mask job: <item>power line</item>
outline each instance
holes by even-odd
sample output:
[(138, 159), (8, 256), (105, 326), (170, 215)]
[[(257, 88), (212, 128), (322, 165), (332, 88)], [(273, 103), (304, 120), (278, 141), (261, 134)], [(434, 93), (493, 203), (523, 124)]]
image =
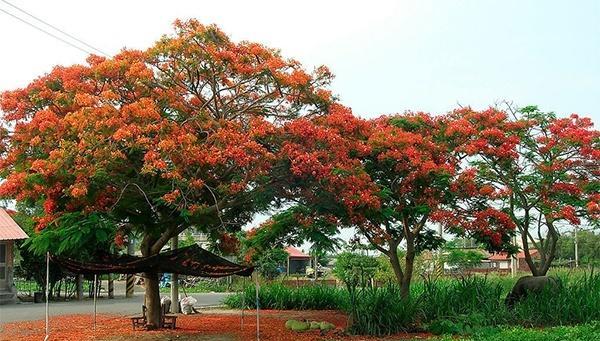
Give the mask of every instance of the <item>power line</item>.
[[(59, 32), (68, 37), (80, 43), (105, 56), (108, 56), (108, 54), (99, 49), (72, 35), (51, 24), (32, 14), (5, 0), (0, 0), (1, 1), (23, 13), (36, 20)], [(82, 51), (89, 54), (94, 53), (89, 51), (67, 41), (27, 21), (8, 12), (4, 10), (0, 9), (1, 11), (18, 20), (34, 28), (39, 30), (48, 35)]]
[(57, 36), (35, 25), (30, 23), (23, 19), (12, 14), (12, 13), (8, 12), (3, 9), (0, 9), (0, 11), (36, 29), (46, 34), (67, 44), (87, 54), (90, 54), (91, 52), (73, 44), (72, 43)]

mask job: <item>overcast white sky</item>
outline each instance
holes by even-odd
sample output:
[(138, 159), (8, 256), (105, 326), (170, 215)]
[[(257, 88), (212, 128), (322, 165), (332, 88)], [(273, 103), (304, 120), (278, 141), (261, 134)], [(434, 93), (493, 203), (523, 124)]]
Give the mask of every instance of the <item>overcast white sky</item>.
[[(281, 49), (284, 55), (295, 58), (310, 67), (325, 63), (337, 76), (332, 88), (345, 104), (351, 106), (358, 115), (369, 116), (408, 110), (442, 112), (455, 108), (457, 103), (482, 108), (504, 98), (520, 105), (537, 104), (543, 109), (565, 114), (574, 112), (593, 117), (597, 125), (600, 121), (600, 1), (441, 1), (239, 1), (64, 1), (6, 0), (112, 55), (124, 47), (145, 49), (162, 34), (170, 32), (173, 19), (195, 17), (205, 23), (215, 23), (236, 40), (253, 40)], [(23, 86), (35, 77), (49, 71), (53, 65), (84, 62), (85, 54), (20, 22), (0, 11), (0, 91)], [(0, 8), (31, 20), (1, 1)]]
[[(501, 1), (415, 1), (280, 1), (125, 1), (7, 0), (65, 31), (110, 54), (114, 54), (123, 47), (145, 49), (163, 34), (171, 32), (171, 23), (177, 18), (195, 17), (204, 23), (216, 23), (235, 40), (253, 40), (282, 50), (284, 56), (296, 58), (310, 68), (322, 64), (326, 65), (337, 75), (332, 89), (355, 113), (368, 117), (386, 113), (420, 110), (436, 113), (448, 111), (460, 104), (483, 108), (501, 100), (509, 100), (518, 105), (538, 104), (542, 109), (565, 115), (575, 112), (592, 118), (596, 124), (600, 124), (600, 1), (505, 0)], [(23, 86), (55, 65), (82, 63), (86, 54), (38, 31), (0, 11), (0, 91)], [(28, 20), (32, 20), (0, 0), (0, 8)]]

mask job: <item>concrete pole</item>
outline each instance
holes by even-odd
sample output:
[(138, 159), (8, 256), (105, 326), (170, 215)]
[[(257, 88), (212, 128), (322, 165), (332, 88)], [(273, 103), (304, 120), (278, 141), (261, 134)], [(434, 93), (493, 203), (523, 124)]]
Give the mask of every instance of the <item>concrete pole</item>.
[[(439, 277), (443, 276), (444, 272), (444, 263), (442, 259), (443, 254), (442, 253), (442, 248), (440, 247), (437, 252), (437, 257), (436, 268), (434, 269), (437, 277)], [(442, 237), (443, 239), (443, 228), (442, 224), (438, 224), (438, 233), (441, 239)]]
[[(135, 278), (134, 274), (127, 274), (126, 277), (126, 297), (129, 298), (133, 297), (134, 295)], [(133, 238), (130, 238), (128, 242), (127, 250), (127, 254), (129, 255), (133, 255), (134, 253), (134, 247)]]
[(578, 227), (579, 226), (575, 225), (574, 230), (574, 242), (575, 260), (575, 267), (578, 268), (579, 266), (578, 244)]
[[(178, 274), (174, 273), (172, 274), (171, 275), (171, 302), (172, 312), (177, 313), (181, 312), (180, 311), (179, 301), (178, 280)], [(171, 240), (171, 250), (176, 250), (178, 247), (178, 236), (174, 236)]]
[[(516, 255), (512, 255), (511, 258), (511, 277), (516, 277), (517, 271), (517, 259)], [(517, 245), (517, 236), (513, 237), (513, 241), (514, 245)]]

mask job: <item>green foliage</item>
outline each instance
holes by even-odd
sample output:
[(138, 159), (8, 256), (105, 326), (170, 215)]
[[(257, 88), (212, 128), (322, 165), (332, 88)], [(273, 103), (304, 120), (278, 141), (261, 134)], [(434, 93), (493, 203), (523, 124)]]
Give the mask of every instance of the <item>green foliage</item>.
[(436, 250), (440, 248), (446, 241), (441, 237), (434, 231), (429, 229), (426, 229), (416, 236), (415, 248), (418, 253), (429, 250)]
[[(348, 299), (348, 294), (346, 290), (333, 287), (319, 285), (291, 288), (278, 283), (274, 283), (260, 286), (259, 295), (259, 302), (260, 308), (265, 309), (302, 310), (327, 310), (334, 309), (338, 310), (345, 306)], [(224, 304), (232, 308), (256, 308), (255, 285), (249, 285), (240, 293), (228, 296), (224, 301)]]
[(546, 290), (538, 295), (528, 297), (519, 304), (516, 305), (514, 311), (510, 312), (507, 320), (526, 326), (551, 326), (556, 325), (585, 323), (600, 320), (600, 278), (600, 274), (591, 272), (574, 278), (559, 277), (561, 285), (561, 289), (558, 293), (550, 289)]
[(338, 254), (335, 265), (333, 269), (333, 274), (339, 279), (348, 285), (353, 284), (355, 285), (359, 283), (364, 287), (366, 282), (367, 282), (374, 277), (379, 267), (379, 263), (376, 258), (361, 254), (349, 252), (343, 252)]
[(445, 262), (449, 265), (458, 267), (462, 269), (470, 268), (476, 265), (481, 263), (482, 260), (486, 259), (485, 255), (481, 251), (475, 250), (467, 250), (451, 248), (446, 250), (444, 257)]
[(280, 268), (286, 263), (288, 257), (288, 253), (284, 250), (280, 248), (274, 248), (265, 251), (260, 254), (254, 262), (260, 274), (265, 278), (270, 280), (274, 279), (281, 274)]
[(36, 255), (44, 255), (48, 250), (54, 254), (70, 256), (68, 255), (75, 255), (79, 259), (91, 258), (94, 254), (100, 250), (104, 252), (108, 251), (113, 245), (115, 226), (108, 220), (98, 213), (93, 213), (86, 216), (80, 212), (65, 213), (60, 219), (56, 221), (56, 227), (49, 227), (36, 234), (32, 235), (23, 246)]
[[(578, 249), (580, 265), (589, 265), (596, 266), (600, 265), (600, 235), (591, 231), (578, 231)], [(574, 236), (570, 234), (562, 234), (557, 241), (557, 259), (566, 261), (575, 259), (574, 244)]]
[[(587, 324), (582, 330), (562, 327), (542, 335), (551, 335), (550, 340), (559, 340), (558, 335), (564, 336), (566, 340), (586, 340), (590, 338), (576, 338), (598, 328), (597, 323), (600, 319), (600, 275), (595, 273), (555, 273), (563, 284), (559, 292), (549, 291), (530, 296), (510, 309), (505, 306), (504, 298), (517, 280), (509, 277), (496, 277), (470, 276), (457, 279), (446, 278), (415, 283), (410, 298), (402, 301), (398, 285), (390, 284), (379, 288), (350, 286), (344, 289), (318, 286), (291, 288), (279, 284), (261, 285), (259, 296), (261, 307), (267, 309), (333, 309), (346, 311), (349, 316), (349, 331), (356, 334), (375, 335), (385, 335), (398, 332), (424, 329), (436, 334), (457, 334), (477, 340), (484, 340), (498, 333), (508, 335), (506, 340), (516, 340), (517, 330), (523, 331), (524, 335), (533, 335), (534, 331), (524, 328)], [(246, 307), (255, 308), (255, 288), (249, 285), (243, 292)], [(225, 304), (233, 308), (242, 308), (242, 292), (226, 298)], [(501, 326), (522, 326), (517, 328), (506, 329)], [(504, 340), (499, 337), (491, 340)]]
[[(420, 297), (424, 320), (433, 322), (438, 328), (442, 327), (440, 320), (447, 319), (458, 325), (464, 324), (465, 316), (484, 316), (489, 319), (489, 323), (493, 323), (498, 316), (498, 311), (504, 311), (503, 295), (505, 291), (503, 286), (497, 282), (493, 282), (484, 277), (474, 276), (464, 277), (457, 280), (436, 280), (426, 279), (423, 283), (423, 290)], [(488, 323), (483, 320), (482, 323)], [(478, 318), (477, 321), (482, 320)]]
[(411, 299), (402, 299), (400, 287), (391, 283), (386, 286), (380, 288), (372, 287), (364, 287), (348, 286), (349, 297), (348, 304), (345, 308), (350, 317), (350, 321), (348, 331), (353, 334), (366, 335), (388, 335), (400, 332), (411, 330), (415, 328), (415, 323), (419, 308), (418, 302)]

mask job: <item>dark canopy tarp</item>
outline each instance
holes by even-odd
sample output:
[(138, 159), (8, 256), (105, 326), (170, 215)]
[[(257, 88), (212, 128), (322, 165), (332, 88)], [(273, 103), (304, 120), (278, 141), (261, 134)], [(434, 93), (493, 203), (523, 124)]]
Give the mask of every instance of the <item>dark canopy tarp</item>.
[(218, 278), (231, 275), (250, 276), (255, 268), (235, 264), (196, 245), (164, 252), (150, 257), (139, 257), (127, 255), (118, 255), (106, 254), (98, 256), (94, 262), (83, 262), (67, 258), (52, 256), (52, 260), (67, 271), (79, 274), (98, 274), (119, 273), (128, 274), (145, 272), (150, 273), (173, 273), (193, 276)]

